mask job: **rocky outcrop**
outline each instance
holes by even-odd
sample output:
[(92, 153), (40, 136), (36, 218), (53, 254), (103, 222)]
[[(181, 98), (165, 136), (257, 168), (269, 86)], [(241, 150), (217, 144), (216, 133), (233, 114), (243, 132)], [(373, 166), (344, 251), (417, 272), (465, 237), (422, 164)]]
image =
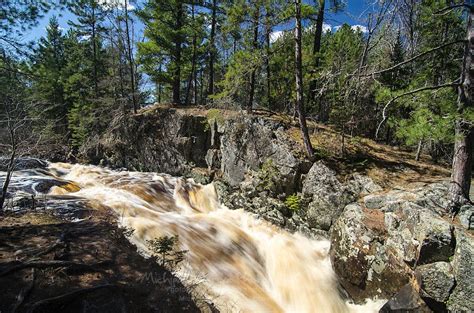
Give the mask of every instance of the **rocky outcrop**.
[[(45, 168), (48, 164), (47, 162), (36, 158), (24, 157), (22, 158), (16, 158), (14, 162), (14, 170), (23, 170), (39, 168)], [(10, 159), (7, 157), (1, 157), (0, 155), (0, 171), (7, 171)]]
[[(408, 297), (409, 293), (404, 291), (407, 285), (417, 280), (420, 287), (418, 292), (419, 296), (431, 310), (442, 312), (448, 309), (461, 311), (472, 306), (472, 279), (474, 275), (472, 265), (473, 254), (472, 234), (458, 224), (440, 214), (441, 205), (446, 203), (449, 183), (437, 183), (411, 190), (394, 190), (389, 192), (370, 195), (363, 198), (360, 204), (351, 204), (346, 207), (334, 226), (331, 235), (331, 256), (334, 268), (340, 279), (341, 284), (355, 301), (361, 301), (366, 297), (379, 297), (393, 300), (384, 309), (399, 310), (406, 304), (405, 311), (419, 312), (424, 310), (417, 297)], [(411, 298), (403, 303), (401, 299)]]
[(269, 188), (275, 194), (283, 193), (290, 194), (296, 191), (299, 187), (300, 177), (302, 173), (306, 173), (309, 169), (308, 163), (295, 155), (299, 148), (295, 148), (294, 143), (285, 133), (283, 124), (278, 122), (261, 118), (243, 116), (238, 118), (227, 120), (224, 127), (224, 131), (221, 140), (221, 169), (225, 180), (232, 186), (236, 186), (245, 180), (247, 175), (252, 172), (259, 172), (262, 168), (270, 173), (265, 173), (267, 181), (261, 183), (274, 186)]
[(257, 177), (263, 167), (272, 172), (265, 177), (261, 177), (261, 184), (272, 185), (271, 191), (275, 196), (282, 193), (290, 194), (300, 189), (301, 175), (308, 172), (311, 164), (298, 156), (299, 146), (285, 132), (283, 123), (266, 118), (243, 115), (234, 115), (222, 119), (220, 110), (211, 110), (205, 115), (193, 115), (180, 109), (156, 108), (137, 115), (119, 117), (113, 121), (105, 134), (100, 138), (96, 138), (85, 144), (81, 151), (82, 158), (87, 162), (144, 171), (166, 172), (175, 175), (186, 175), (195, 167), (207, 168), (210, 172), (218, 171), (229, 185), (236, 187), (250, 176)]
[(81, 157), (91, 163), (107, 165), (114, 167), (123, 167), (134, 170), (164, 172), (176, 175), (183, 175), (193, 167), (206, 167), (205, 155), (211, 146), (211, 133), (206, 116), (191, 115), (175, 109), (157, 109), (152, 112), (145, 112), (138, 115), (117, 117), (111, 124), (106, 133), (100, 138), (92, 139), (82, 147)]
[(474, 237), (472, 233), (463, 231), (458, 228), (455, 233), (457, 240), (456, 248), (453, 260), (451, 261), (456, 284), (447, 302), (448, 308), (452, 311), (463, 311), (468, 312), (474, 308), (474, 248)]
[(327, 167), (323, 162), (319, 161), (314, 163), (303, 182), (302, 193), (304, 197), (311, 200), (307, 208), (306, 217), (310, 227), (328, 231), (332, 225), (339, 216), (346, 205), (357, 200), (360, 194), (371, 192), (381, 191), (381, 187), (374, 183), (369, 177), (358, 174), (353, 175), (345, 184), (341, 183), (337, 178), (335, 172)]

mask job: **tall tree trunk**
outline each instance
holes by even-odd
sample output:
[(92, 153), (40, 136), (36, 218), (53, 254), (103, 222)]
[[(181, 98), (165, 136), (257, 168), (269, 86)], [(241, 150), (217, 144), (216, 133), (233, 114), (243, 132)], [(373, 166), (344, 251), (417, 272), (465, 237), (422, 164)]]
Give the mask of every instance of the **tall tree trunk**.
[(128, 8), (128, 1), (126, 0), (124, 2), (125, 22), (126, 32), (127, 48), (127, 52), (128, 60), (130, 71), (130, 78), (132, 97), (132, 101), (134, 113), (136, 114), (137, 112), (138, 105), (136, 97), (136, 90), (135, 92), (136, 87), (134, 69), (134, 62), (133, 58), (132, 47), (130, 37), (129, 25)]
[[(253, 27), (254, 31), (253, 42), (253, 52), (255, 53), (258, 47), (258, 35), (260, 11), (260, 7), (257, 2), (256, 4), (255, 2), (255, 9), (253, 19)], [(255, 67), (251, 72), (250, 81), (250, 85), (249, 98), (247, 106), (247, 111), (249, 114), (252, 113), (252, 110), (255, 92), (256, 71)]]
[[(196, 49), (197, 51), (196, 42), (197, 42), (196, 33), (193, 33), (192, 42), (192, 61), (191, 72), (189, 76), (186, 92), (185, 99), (185, 104), (188, 105), (189, 103), (190, 94), (195, 70), (196, 62)], [(191, 7), (192, 7), (192, 19), (194, 25), (195, 13), (195, 9), (194, 2)]]
[(313, 148), (309, 137), (305, 114), (304, 113), (303, 85), (302, 60), (302, 41), (301, 18), (301, 0), (294, 0), (295, 8), (295, 68), (296, 90), (296, 101), (295, 110), (299, 117), (300, 128), (301, 130), (304, 143), (309, 158), (312, 159), (314, 154)]
[(198, 70), (194, 70), (193, 81), (193, 92), (194, 96), (193, 97), (193, 101), (194, 105), (197, 105), (198, 103), (198, 93), (197, 76)]
[(7, 173), (2, 188), (2, 193), (0, 196), (0, 213), (2, 213), (4, 204), (6, 197), (6, 195), (11, 178), (14, 167), (16, 152), (16, 148), (14, 147), (13, 146), (12, 150), (7, 168)]
[[(323, 28), (325, 4), (325, 0), (319, 0), (318, 2), (319, 4), (316, 25), (315, 34), (313, 44), (313, 51), (312, 51), (314, 59), (314, 66), (315, 70), (319, 68), (320, 64), (320, 57), (321, 43)], [(310, 101), (316, 102), (316, 93), (317, 83), (316, 79), (312, 79), (310, 83)], [(321, 117), (322, 108), (320, 104), (319, 112)]]
[(201, 68), (200, 75), (200, 103), (203, 104), (205, 100), (204, 99), (204, 76), (203, 71)]
[(474, 15), (474, 7), (470, 6), (467, 29), (467, 40), (464, 53), (461, 78), (461, 84), (458, 88), (458, 103), (457, 112), (459, 115), (455, 125), (455, 140), (450, 192), (451, 202), (449, 209), (452, 213), (456, 212), (462, 204), (469, 201), (469, 194), (471, 182), (472, 164), (472, 154), (474, 147), (474, 128), (471, 122), (465, 120), (463, 115), (464, 111), (472, 106), (472, 87), (471, 82), (474, 77), (474, 70), (472, 62), (474, 55), (474, 27), (473, 23)]
[[(175, 67), (173, 75), (173, 82), (172, 86), (173, 98), (173, 102), (176, 106), (181, 104), (180, 96), (181, 70), (181, 61), (182, 45), (182, 41), (181, 36), (178, 36), (175, 43)], [(183, 21), (182, 22), (183, 14), (183, 4), (179, 2), (177, 6), (176, 19), (176, 30), (181, 30)]]
[(266, 72), (266, 82), (267, 86), (266, 90), (267, 94), (267, 104), (269, 109), (271, 109), (272, 105), (271, 90), (271, 80), (270, 57), (270, 37), (272, 30), (270, 10), (270, 5), (269, 3), (266, 7), (265, 30), (266, 52), (265, 62)]
[(423, 139), (420, 139), (418, 143), (417, 149), (415, 157), (416, 162), (417, 160), (418, 162), (420, 158), (423, 145)]
[(216, 50), (215, 45), (215, 39), (217, 19), (217, 0), (213, 0), (212, 3), (211, 24), (210, 41), (209, 66), (209, 83), (208, 94), (212, 96), (213, 94), (214, 96), (214, 66)]
[[(160, 83), (159, 82), (157, 87), (158, 91), (158, 103), (160, 104), (162, 101), (162, 92), (163, 94), (162, 84)], [(161, 75), (162, 71), (162, 64), (160, 63), (158, 71), (159, 75)]]
[(92, 29), (92, 36), (93, 56), (93, 71), (94, 89), (95, 95), (97, 98), (98, 94), (98, 73), (97, 66), (98, 68), (97, 61), (97, 56), (96, 35), (96, 25), (95, 21), (96, 19), (95, 12), (95, 8), (93, 5), (92, 9), (92, 13), (93, 19), (91, 27)]

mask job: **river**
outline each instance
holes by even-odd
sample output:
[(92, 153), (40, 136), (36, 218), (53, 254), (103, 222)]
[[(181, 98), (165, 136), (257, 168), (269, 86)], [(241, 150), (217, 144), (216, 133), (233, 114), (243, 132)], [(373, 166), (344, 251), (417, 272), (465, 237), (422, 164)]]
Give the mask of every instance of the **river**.
[(34, 193), (35, 185), (43, 176), (60, 182), (69, 181), (67, 185), (59, 183), (48, 190), (50, 195), (62, 195), (88, 201), (88, 205), (97, 210), (110, 210), (115, 213), (121, 226), (134, 229), (130, 239), (144, 255), (150, 255), (148, 241), (163, 236), (179, 236), (179, 250), (186, 250), (184, 260), (176, 270), (185, 283), (199, 279), (201, 288), (215, 303), (221, 312), (377, 312), (385, 301), (370, 300), (364, 305), (354, 305), (342, 298), (338, 289), (337, 278), (332, 269), (329, 254), (330, 242), (326, 240), (311, 240), (300, 234), (292, 234), (255, 217), (242, 209), (230, 210), (219, 203), (213, 184), (203, 186), (184, 179), (163, 174), (121, 171), (115, 171), (95, 166), (60, 163), (50, 163), (46, 170), (16, 172), (12, 184), (12, 191), (31, 184)]

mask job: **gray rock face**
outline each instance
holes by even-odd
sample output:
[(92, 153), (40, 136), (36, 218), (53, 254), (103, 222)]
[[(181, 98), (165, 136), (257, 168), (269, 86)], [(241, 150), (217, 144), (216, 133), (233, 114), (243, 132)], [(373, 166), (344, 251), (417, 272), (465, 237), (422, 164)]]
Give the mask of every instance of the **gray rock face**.
[(259, 118), (242, 117), (237, 119), (226, 120), (225, 129), (221, 139), (221, 168), (224, 178), (230, 185), (235, 186), (244, 181), (246, 174), (252, 171), (257, 172), (261, 170), (262, 166), (265, 162), (270, 163), (275, 167), (277, 173), (276, 177), (272, 178), (276, 184), (277, 192), (293, 193), (297, 187), (297, 183), (301, 174), (300, 166), (303, 162), (293, 154), (294, 149), (290, 145), (291, 140), (288, 140), (283, 130), (279, 129), (279, 123), (267, 121)]
[[(39, 168), (44, 168), (48, 166), (48, 163), (42, 160), (34, 158), (22, 157), (24, 158), (19, 158), (15, 159), (14, 166), (14, 170), (23, 170)], [(6, 157), (0, 157), (0, 171), (7, 171), (8, 166), (10, 159)]]
[(460, 208), (460, 210), (458, 216), (461, 224), (465, 229), (470, 230), (474, 229), (474, 206), (472, 205), (465, 205)]
[[(377, 296), (390, 299), (396, 296), (407, 283), (421, 277), (421, 296), (429, 307), (435, 311), (446, 310), (446, 303), (455, 310), (465, 310), (473, 307), (472, 300), (468, 297), (473, 294), (473, 242), (472, 235), (439, 214), (438, 204), (443, 202), (447, 195), (447, 190), (438, 184), (434, 184), (412, 191), (395, 190), (384, 194), (378, 194), (364, 197), (363, 205), (351, 204), (346, 207), (332, 229), (332, 237), (331, 256), (335, 270), (344, 288), (355, 301), (359, 301), (368, 296)], [(389, 310), (402, 310), (402, 305), (397, 309), (393, 300)], [(416, 312), (415, 306), (408, 305), (404, 310)], [(437, 197), (436, 201), (428, 201), (427, 197)], [(444, 197), (439, 190), (445, 190)], [(399, 303), (411, 303), (404, 300)]]
[(451, 265), (447, 262), (437, 262), (429, 264), (420, 266), (416, 269), (421, 276), (422, 285), (421, 286), (422, 290), (427, 294), (425, 295), (437, 301), (443, 303), (448, 300), (451, 291), (455, 284), (454, 276)]
[(455, 253), (452, 264), (456, 283), (456, 285), (451, 294), (448, 301), (448, 309), (454, 312), (466, 312), (471, 311), (474, 307), (474, 239), (472, 233), (468, 233), (457, 229), (456, 234), (457, 241)]
[(124, 116), (111, 122), (111, 126), (102, 138), (92, 140), (83, 146), (80, 155), (89, 162), (96, 163), (103, 159), (104, 165), (116, 167), (123, 167), (134, 170), (164, 172), (175, 175), (181, 175), (194, 166), (203, 167), (207, 166), (205, 158), (207, 152), (211, 145), (211, 131), (206, 117), (189, 115), (174, 109), (158, 109), (151, 113), (144, 113), (130, 117)]
[(328, 231), (332, 225), (339, 216), (346, 205), (356, 200), (361, 193), (376, 191), (380, 191), (381, 187), (377, 185), (368, 177), (357, 174), (346, 184), (342, 184), (337, 178), (335, 172), (319, 161), (313, 165), (303, 181), (302, 193), (304, 197), (311, 199), (306, 214), (307, 221), (310, 227)]

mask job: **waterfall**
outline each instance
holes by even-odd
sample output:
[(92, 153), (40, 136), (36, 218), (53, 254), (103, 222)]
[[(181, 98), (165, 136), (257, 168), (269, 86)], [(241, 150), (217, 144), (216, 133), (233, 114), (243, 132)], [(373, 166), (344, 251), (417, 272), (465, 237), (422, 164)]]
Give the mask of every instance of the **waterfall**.
[(94, 166), (51, 163), (47, 170), (51, 176), (63, 181), (69, 181), (67, 185), (56, 184), (48, 191), (52, 195), (65, 195), (87, 200), (89, 205), (97, 210), (112, 210), (118, 218), (119, 224), (133, 230), (130, 240), (144, 256), (151, 255), (147, 241), (164, 236), (178, 236), (179, 249), (188, 251), (184, 254), (184, 261), (176, 269), (178, 277), (183, 277), (184, 284), (195, 279), (200, 279), (200, 287), (222, 312), (377, 312), (384, 302), (368, 300), (365, 305), (355, 305), (343, 299), (338, 290), (337, 278), (332, 269), (329, 255), (330, 242), (326, 240), (314, 240), (297, 233), (292, 234), (256, 217), (242, 209), (232, 211), (220, 204), (213, 184), (202, 186), (185, 179), (162, 174), (121, 171), (116, 171)]

